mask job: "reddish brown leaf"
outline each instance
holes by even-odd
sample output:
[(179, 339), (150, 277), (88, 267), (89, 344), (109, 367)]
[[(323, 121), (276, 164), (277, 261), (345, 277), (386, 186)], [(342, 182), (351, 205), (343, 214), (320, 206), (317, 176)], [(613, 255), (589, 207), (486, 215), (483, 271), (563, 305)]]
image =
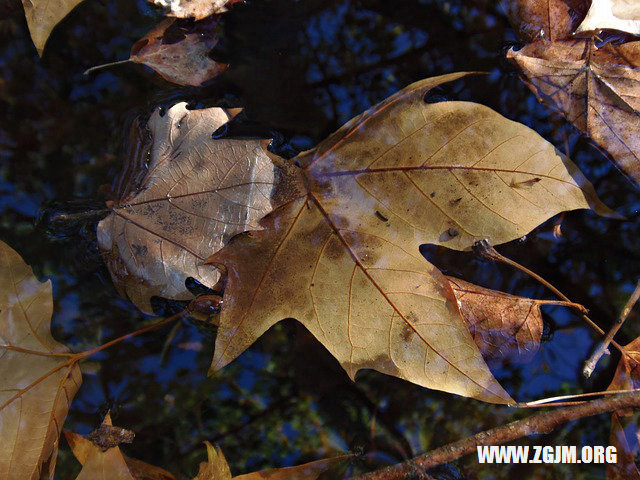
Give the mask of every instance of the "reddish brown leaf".
[(486, 360), (499, 360), (507, 358), (524, 362), (530, 360), (538, 350), (542, 333), (543, 325), (539, 302), (533, 299), (514, 296), (501, 292), (481, 287), (453, 277), (447, 277), (453, 288), (463, 317), (475, 341)]
[(572, 124), (608, 151), (622, 171), (639, 183), (640, 176), (640, 41), (616, 45), (608, 44), (597, 50), (591, 40), (572, 40), (552, 43), (544, 42), (531, 43), (518, 51), (511, 49), (506, 55), (517, 64), (525, 77), (525, 81), (540, 100), (561, 111)]
[[(640, 472), (635, 463), (635, 456), (640, 450), (638, 439), (640, 414), (629, 411), (617, 411), (612, 414), (611, 422), (610, 445), (616, 446), (618, 458), (616, 464), (608, 464), (607, 469), (607, 480), (625, 480), (640, 479)], [(640, 388), (640, 337), (623, 347), (629, 356), (622, 354), (612, 382), (607, 390), (624, 390)]]
[(178, 18), (187, 18), (192, 17), (198, 19), (204, 18), (214, 14), (219, 14), (227, 11), (230, 6), (237, 3), (242, 3), (244, 0), (149, 0), (150, 3), (164, 7), (168, 9), (167, 15)]
[(210, 58), (209, 54), (218, 41), (216, 29), (219, 20), (219, 16), (213, 16), (201, 21), (185, 26), (180, 20), (168, 19), (160, 23), (144, 37), (133, 45), (129, 58), (134, 62), (146, 65), (153, 69), (167, 81), (181, 85), (199, 86), (220, 74), (226, 70), (227, 65), (219, 63)]
[(573, 33), (584, 17), (589, 7), (589, 0), (508, 0), (506, 4), (508, 16), (520, 39), (527, 42), (542, 40), (555, 41), (565, 39)]

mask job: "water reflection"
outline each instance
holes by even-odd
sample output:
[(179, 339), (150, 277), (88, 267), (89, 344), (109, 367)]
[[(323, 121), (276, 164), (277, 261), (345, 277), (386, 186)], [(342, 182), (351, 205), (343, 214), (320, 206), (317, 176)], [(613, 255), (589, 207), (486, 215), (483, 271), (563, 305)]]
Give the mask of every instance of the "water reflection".
[[(639, 273), (638, 194), (592, 145), (537, 102), (502, 59), (504, 48), (516, 42), (505, 15), (494, 0), (304, 0), (252, 0), (225, 16), (225, 37), (215, 54), (232, 64), (230, 70), (203, 89), (179, 88), (166, 83), (142, 66), (126, 65), (85, 78), (81, 73), (88, 67), (128, 56), (129, 47), (159, 19), (145, 1), (85, 2), (56, 29), (41, 61), (37, 58), (19, 8), (1, 20), (0, 33), (0, 237), (21, 253), (39, 276), (53, 279), (55, 304), (53, 335), (78, 351), (136, 329), (149, 319), (118, 297), (89, 237), (75, 234), (53, 238), (33, 226), (40, 208), (53, 201), (87, 200), (87, 208), (106, 198), (110, 183), (123, 164), (119, 155), (133, 117), (182, 99), (203, 106), (221, 103), (244, 106), (247, 120), (267, 130), (279, 130), (296, 150), (308, 149), (348, 119), (413, 81), (454, 70), (485, 70), (492, 74), (441, 87), (435, 94), (448, 98), (479, 101), (534, 129), (572, 157), (595, 186), (603, 201), (629, 217), (629, 222), (610, 221), (586, 212), (570, 213), (563, 222), (563, 238), (552, 237), (552, 221), (535, 230), (524, 242), (513, 242), (500, 250), (556, 283), (572, 300), (586, 304), (595, 320), (607, 326), (628, 296)], [(136, 431), (136, 442), (125, 452), (190, 479), (203, 457), (202, 439), (219, 443), (235, 473), (308, 461), (346, 449), (367, 453), (359, 462), (368, 468), (396, 461), (524, 414), (426, 390), (374, 372), (362, 372), (354, 385), (331, 356), (292, 320), (274, 328), (234, 363), (206, 380), (216, 329), (191, 320), (184, 322), (165, 348), (172, 326), (108, 350), (85, 366), (85, 381), (73, 405), (65, 428), (86, 433), (96, 427), (106, 409), (112, 409), (115, 424)], [(543, 307), (550, 338), (530, 365), (504, 365), (494, 373), (514, 397), (524, 399), (607, 387), (617, 359), (602, 363), (591, 381), (582, 380), (578, 370), (594, 338), (572, 313), (557, 307)], [(429, 246), (426, 257), (445, 272), (482, 285), (518, 295), (548, 298), (549, 293), (521, 274), (466, 254)], [(503, 478), (538, 473), (546, 478), (575, 478), (600, 471), (593, 467), (580, 473), (557, 466), (482, 468), (469, 458), (457, 464), (465, 476)], [(536, 442), (564, 444), (607, 444), (608, 424), (606, 417), (580, 421)], [(57, 478), (73, 478), (79, 467), (63, 444)], [(640, 331), (632, 318), (621, 333), (619, 343), (631, 341)]]

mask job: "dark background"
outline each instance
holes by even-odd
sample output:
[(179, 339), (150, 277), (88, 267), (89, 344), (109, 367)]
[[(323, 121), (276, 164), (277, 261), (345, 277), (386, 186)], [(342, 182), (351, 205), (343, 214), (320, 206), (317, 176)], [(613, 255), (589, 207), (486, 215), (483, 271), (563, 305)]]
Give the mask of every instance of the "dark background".
[[(1, 0), (0, 9), (0, 238), (18, 251), (41, 279), (52, 278), (54, 291), (53, 335), (77, 352), (136, 329), (150, 320), (117, 295), (95, 245), (95, 222), (48, 223), (52, 213), (100, 208), (120, 167), (129, 125), (137, 115), (146, 115), (158, 104), (170, 105), (183, 99), (199, 106), (222, 104), (245, 106), (245, 132), (280, 132), (289, 148), (308, 149), (353, 116), (415, 80), (452, 71), (481, 70), (491, 74), (458, 82), (435, 91), (432, 100), (459, 99), (482, 102), (509, 118), (527, 124), (573, 158), (594, 185), (603, 201), (629, 219), (625, 222), (597, 218), (592, 212), (572, 212), (563, 217), (563, 238), (552, 236), (553, 218), (523, 239), (499, 249), (547, 278), (574, 300), (590, 308), (593, 318), (606, 329), (619, 312), (639, 275), (638, 190), (608, 162), (607, 157), (554, 113), (539, 104), (503, 57), (508, 47), (519, 46), (500, 2), (489, 0), (250, 0), (224, 16), (222, 40), (212, 55), (231, 64), (230, 70), (201, 89), (171, 86), (144, 66), (129, 64), (83, 76), (89, 66), (127, 58), (130, 46), (160, 20), (161, 13), (141, 0), (85, 1), (55, 29), (40, 60), (30, 40), (20, 2)], [(181, 478), (192, 478), (204, 456), (203, 439), (221, 446), (234, 474), (310, 461), (346, 451), (359, 454), (350, 473), (394, 463), (454, 440), (532, 413), (432, 391), (371, 371), (360, 372), (357, 383), (351, 383), (334, 359), (295, 321), (281, 322), (231, 365), (207, 379), (215, 336), (214, 327), (189, 320), (111, 348), (83, 364), (84, 383), (73, 403), (64, 428), (86, 434), (98, 425), (109, 408), (115, 424), (136, 431), (135, 443), (123, 449), (129, 455), (168, 469)], [(495, 376), (521, 402), (547, 396), (606, 389), (618, 357), (604, 359), (589, 382), (580, 377), (580, 368), (596, 339), (575, 314), (560, 307), (545, 307), (545, 342), (531, 364), (493, 364)], [(513, 294), (549, 299), (549, 293), (524, 274), (464, 253), (426, 246), (422, 252), (446, 273)], [(604, 478), (603, 466), (479, 466), (474, 455), (439, 470), (440, 478)], [(531, 444), (608, 445), (609, 419), (606, 415), (570, 423), (550, 435), (520, 441)], [(62, 440), (57, 479), (74, 478), (80, 467)], [(623, 345), (640, 334), (634, 314), (617, 337)]]

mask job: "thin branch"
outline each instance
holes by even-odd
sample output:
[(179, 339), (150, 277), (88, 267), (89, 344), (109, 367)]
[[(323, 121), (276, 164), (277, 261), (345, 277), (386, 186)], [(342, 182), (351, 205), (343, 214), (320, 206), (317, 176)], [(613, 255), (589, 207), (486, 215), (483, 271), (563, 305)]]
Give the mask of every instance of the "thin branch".
[(640, 408), (640, 392), (620, 394), (569, 407), (547, 412), (542, 412), (531, 416), (525, 419), (515, 421), (505, 425), (479, 433), (465, 439), (441, 447), (402, 463), (352, 478), (351, 480), (401, 480), (413, 473), (425, 473), (429, 469), (441, 464), (453, 461), (463, 456), (476, 452), (478, 446), (500, 445), (526, 436), (549, 433), (559, 426), (573, 420), (628, 408)]
[[(520, 270), (533, 278), (553, 292), (557, 296), (565, 301), (573, 303), (570, 299), (554, 286), (538, 274), (521, 265), (496, 251), (485, 239), (474, 243), (474, 251), (480, 255), (488, 259), (506, 264)], [(606, 333), (602, 329), (582, 311), (581, 317), (597, 332), (603, 335)], [(610, 343), (622, 353), (626, 354), (623, 347), (614, 341)]]
[(628, 317), (633, 307), (638, 301), (640, 297), (640, 279), (637, 283), (635, 288), (624, 307), (616, 323), (612, 327), (602, 341), (597, 347), (585, 364), (583, 368), (583, 374), (586, 378), (590, 377), (601, 357), (606, 353), (608, 353), (608, 348), (614, 337)]
[(87, 351), (76, 354), (74, 355), (79, 359), (83, 359), (108, 348), (123, 341), (159, 328), (174, 321), (188, 313), (187, 309), (181, 311), (161, 321), (156, 322), (138, 330), (119, 337), (99, 346)]

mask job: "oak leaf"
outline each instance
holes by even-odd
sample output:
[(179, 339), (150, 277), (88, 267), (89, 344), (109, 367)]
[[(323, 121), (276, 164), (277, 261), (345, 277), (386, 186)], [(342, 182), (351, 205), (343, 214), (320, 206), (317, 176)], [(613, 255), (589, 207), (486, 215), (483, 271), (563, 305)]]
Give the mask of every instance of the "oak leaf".
[[(89, 480), (101, 478), (129, 480), (175, 480), (174, 476), (166, 470), (139, 460), (128, 457), (122, 453), (118, 445), (122, 443), (130, 443), (133, 435), (123, 435), (124, 432), (134, 433), (118, 427), (113, 427), (111, 418), (109, 413), (107, 413), (100, 427), (87, 438), (73, 432), (65, 432), (65, 437), (75, 457), (84, 466), (76, 479)], [(102, 441), (95, 442), (97, 438), (108, 438), (112, 441), (107, 445)], [(94, 437), (93, 441), (88, 438)]]
[(640, 65), (640, 41), (616, 45), (610, 43), (598, 49), (591, 39), (556, 42), (534, 42), (517, 51), (510, 49), (506, 56), (516, 63), (524, 77), (524, 81), (540, 100), (557, 109), (578, 129), (589, 136), (609, 153), (621, 170), (637, 182), (640, 182)]
[(130, 56), (131, 61), (145, 65), (153, 69), (167, 81), (181, 85), (199, 86), (211, 79), (224, 72), (227, 68), (226, 64), (219, 63), (210, 58), (208, 54), (219, 41), (216, 32), (219, 16), (213, 16), (204, 20), (184, 26), (177, 19), (168, 19), (160, 23), (145, 36), (133, 45)]
[(42, 56), (45, 45), (54, 27), (74, 9), (83, 0), (22, 0), (23, 5), (27, 22), (32, 40), (37, 50), (39, 56)]
[(240, 475), (232, 477), (232, 475), (226, 460), (220, 449), (212, 446), (209, 442), (205, 442), (208, 458), (207, 462), (202, 462), (198, 473), (194, 480), (238, 480), (259, 480), (263, 479), (274, 480), (316, 480), (321, 474), (347, 460), (352, 455), (346, 455), (323, 459), (308, 463), (291, 467), (270, 469)]
[(476, 344), (480, 350), (485, 360), (497, 360), (508, 359), (521, 362), (529, 361), (538, 351), (543, 329), (543, 322), (540, 306), (544, 301), (520, 297), (481, 287), (454, 277), (447, 277), (451, 284), (464, 320)]
[(276, 196), (282, 191), (275, 188), (276, 181), (286, 176), (284, 166), (280, 169), (278, 159), (266, 151), (264, 140), (213, 139), (211, 134), (233, 117), (233, 113), (220, 108), (189, 110), (184, 102), (169, 108), (164, 115), (158, 108), (147, 122), (152, 142), (141, 149), (140, 155), (130, 157), (120, 182), (119, 199), (111, 207), (112, 213), (100, 222), (97, 229), (98, 241), (115, 284), (119, 290), (145, 312), (151, 312), (150, 297), (156, 296), (180, 300), (193, 298), (184, 285), (189, 276), (208, 286), (214, 286), (219, 276), (215, 268), (203, 264), (204, 260), (237, 233), (258, 227), (258, 220), (270, 211), (277, 201)]
[(260, 222), (263, 230), (239, 235), (206, 262), (226, 268), (225, 296), (211, 370), (216, 371), (232, 361), (268, 329), (283, 318), (296, 318), (335, 356), (352, 379), (361, 368), (371, 368), (427, 387), (498, 403), (509, 403), (510, 397), (493, 378), (464, 323), (449, 281), (419, 254), (421, 243), (434, 243), (461, 250), (470, 248), (478, 239), (487, 238), (493, 244), (514, 240), (560, 211), (593, 207), (601, 213), (611, 212), (596, 199), (593, 189), (574, 164), (529, 128), (505, 118), (485, 106), (466, 102), (424, 103), (423, 96), (431, 87), (467, 75), (459, 72), (416, 82), (354, 119), (313, 149), (296, 158), (309, 191), (274, 211)]
[(170, 11), (166, 15), (178, 18), (190, 18), (201, 19), (212, 15), (226, 12), (232, 4), (241, 3), (245, 0), (148, 0), (149, 2), (166, 8)]
[(606, 29), (613, 29), (622, 31), (637, 35), (640, 35), (640, 5), (637, 0), (592, 0), (588, 13), (577, 29), (578, 32)]
[(570, 37), (585, 16), (589, 6), (585, 0), (507, 0), (506, 5), (507, 12), (510, 21), (514, 27), (519, 38), (527, 42), (541, 40), (556, 41)]
[(14, 250), (0, 241), (0, 446), (0, 478), (21, 480), (30, 479), (53, 478), (61, 429), (73, 398), (81, 383), (81, 373), (76, 363), (69, 363), (68, 349), (53, 339), (50, 332), (50, 327), (53, 304), (50, 281), (40, 283), (35, 277), (31, 269)]

